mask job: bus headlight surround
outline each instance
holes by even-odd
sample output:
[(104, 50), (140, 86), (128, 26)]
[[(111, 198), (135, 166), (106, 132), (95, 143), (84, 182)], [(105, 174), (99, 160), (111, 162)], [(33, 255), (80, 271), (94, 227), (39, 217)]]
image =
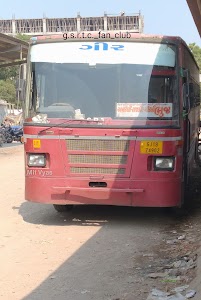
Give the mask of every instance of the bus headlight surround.
[(154, 170), (157, 171), (172, 171), (174, 170), (175, 162), (175, 157), (155, 157), (154, 160)]
[(28, 166), (31, 167), (45, 167), (46, 165), (46, 155), (44, 154), (28, 154)]

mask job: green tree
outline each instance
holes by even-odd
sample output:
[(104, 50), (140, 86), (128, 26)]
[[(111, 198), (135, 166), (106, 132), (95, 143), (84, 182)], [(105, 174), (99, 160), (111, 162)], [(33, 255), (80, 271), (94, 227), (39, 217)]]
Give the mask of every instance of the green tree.
[(12, 67), (8, 67), (0, 68), (0, 99), (2, 99), (12, 103), (16, 103), (16, 91), (15, 84), (18, 74), (18, 67), (16, 66), (10, 66)]
[(190, 48), (197, 62), (200, 69), (201, 71), (201, 48), (197, 45), (195, 44), (197, 43), (191, 43), (190, 45), (189, 43), (189, 48)]
[(0, 80), (5, 80), (9, 79), (11, 80), (15, 80), (16, 76), (17, 78), (18, 71), (18, 67), (16, 66), (12, 66), (10, 67), (6, 67), (0, 68)]
[(17, 66), (14, 66), (10, 67), (0, 68), (0, 99), (5, 100), (12, 103), (16, 103), (16, 89), (15, 84), (18, 72), (18, 68)]
[[(191, 43), (190, 45), (189, 43), (189, 48), (190, 48), (200, 69), (200, 74), (201, 72), (201, 48), (197, 45), (195, 44), (197, 43)], [(200, 84), (200, 96), (201, 94), (201, 82)]]
[(6, 80), (0, 80), (0, 99), (6, 100), (7, 101), (11, 103), (16, 103), (16, 94), (15, 85), (12, 80), (8, 79)]
[(29, 41), (31, 37), (30, 35), (21, 34), (17, 34), (16, 37), (17, 38), (23, 41), (28, 42), (29, 42)]

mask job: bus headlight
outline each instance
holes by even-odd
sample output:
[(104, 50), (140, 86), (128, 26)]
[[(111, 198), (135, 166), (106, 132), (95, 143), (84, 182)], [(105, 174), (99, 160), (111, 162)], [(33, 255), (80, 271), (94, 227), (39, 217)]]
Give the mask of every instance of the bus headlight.
[(175, 158), (173, 157), (155, 157), (154, 160), (154, 170), (157, 171), (172, 171), (174, 170)]
[(46, 155), (44, 154), (28, 154), (28, 166), (33, 167), (45, 167), (46, 165)]

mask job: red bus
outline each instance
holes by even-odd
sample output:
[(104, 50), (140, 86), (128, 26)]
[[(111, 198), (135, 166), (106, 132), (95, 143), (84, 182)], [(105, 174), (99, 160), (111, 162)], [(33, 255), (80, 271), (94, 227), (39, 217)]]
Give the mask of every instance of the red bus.
[(39, 36), (31, 39), (27, 65), (26, 93), (24, 106), (25, 200), (41, 203), (53, 204), (57, 211), (65, 211), (76, 205), (110, 205), (142, 207), (182, 207), (186, 188), (192, 171), (192, 167), (197, 155), (200, 115), (199, 69), (191, 52), (185, 42), (180, 37), (156, 36), (130, 33), (118, 35), (114, 32), (94, 32), (76, 39), (74, 35)]

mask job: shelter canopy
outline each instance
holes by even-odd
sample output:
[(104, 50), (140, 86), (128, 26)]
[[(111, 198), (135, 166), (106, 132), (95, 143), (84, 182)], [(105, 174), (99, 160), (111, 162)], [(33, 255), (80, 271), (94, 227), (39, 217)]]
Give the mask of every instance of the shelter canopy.
[(15, 65), (19, 65), (25, 63), (26, 63), (26, 61), (28, 50), (29, 45), (28, 43), (17, 38), (16, 38), (0, 33), (0, 68), (3, 67)]
[(188, 5), (190, 9), (192, 15), (195, 23), (197, 27), (198, 31), (201, 37), (201, 0), (187, 0)]

